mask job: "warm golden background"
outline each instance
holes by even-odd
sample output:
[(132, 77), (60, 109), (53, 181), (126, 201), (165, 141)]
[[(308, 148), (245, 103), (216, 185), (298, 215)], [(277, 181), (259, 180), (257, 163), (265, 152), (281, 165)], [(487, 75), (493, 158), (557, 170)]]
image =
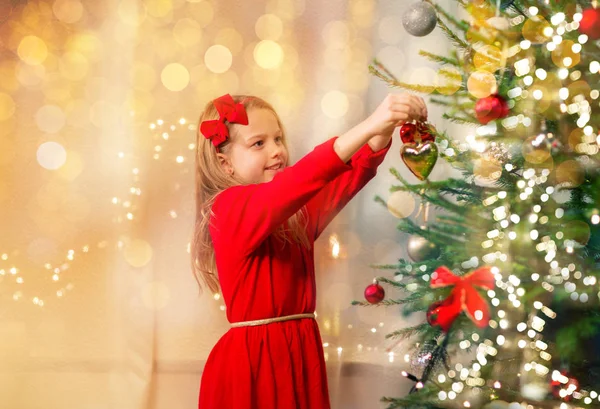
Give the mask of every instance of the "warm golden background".
[[(342, 1), (283, 0), (251, 1), (213, 0), (0, 0), (0, 407), (10, 409), (96, 409), (195, 408), (203, 365), (214, 343), (228, 329), (221, 298), (207, 293), (199, 294), (189, 266), (188, 244), (194, 223), (193, 182), (193, 157), (197, 116), (206, 102), (225, 93), (252, 93), (273, 102), (287, 127), (294, 159), (365, 117), (389, 90), (367, 72), (370, 60), (376, 56), (404, 81), (436, 84), (436, 68), (417, 55), (420, 48), (444, 54), (449, 45), (438, 30), (424, 38), (409, 37), (400, 24), (405, 1), (346, 0)], [(373, 263), (391, 263), (406, 255), (406, 237), (394, 230), (395, 216), (373, 201), (375, 193), (386, 197), (393, 178), (386, 169), (394, 165), (408, 178), (413, 178), (400, 161), (397, 139), (378, 175), (335, 220), (317, 244), (317, 264), (319, 280), (318, 315), (329, 366), (332, 406), (337, 409), (378, 408), (381, 395), (403, 395), (411, 385), (399, 375), (408, 366), (403, 347), (384, 339), (385, 333), (408, 323), (396, 309), (350, 307), (378, 272), (368, 266)], [(434, 108), (430, 108), (432, 122), (442, 129), (447, 128)], [(407, 200), (401, 202), (406, 215), (415, 214), (417, 205)], [(444, 164), (438, 164), (431, 178), (448, 171)]]

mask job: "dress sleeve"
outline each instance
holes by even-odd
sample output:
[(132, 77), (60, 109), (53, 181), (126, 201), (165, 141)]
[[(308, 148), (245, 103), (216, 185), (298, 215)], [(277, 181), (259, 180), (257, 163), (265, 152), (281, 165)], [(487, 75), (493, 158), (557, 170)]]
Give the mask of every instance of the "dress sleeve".
[(248, 254), (258, 247), (274, 230), (298, 211), (329, 182), (345, 172), (349, 171), (353, 168), (342, 161), (332, 148), (336, 138), (333, 138), (318, 146), (292, 166), (286, 168), (275, 176), (271, 182), (230, 187), (217, 195), (212, 207), (213, 214), (210, 229), (214, 244), (218, 241), (226, 241), (227, 246)]
[(376, 152), (373, 151), (367, 143), (360, 150), (356, 152), (348, 163), (352, 166), (352, 170), (342, 174), (329, 183), (316, 195), (311, 199), (307, 205), (307, 209), (309, 214), (309, 233), (315, 241), (331, 221), (358, 192), (376, 175), (378, 166), (382, 163), (391, 145), (391, 139), (390, 143), (384, 148)]

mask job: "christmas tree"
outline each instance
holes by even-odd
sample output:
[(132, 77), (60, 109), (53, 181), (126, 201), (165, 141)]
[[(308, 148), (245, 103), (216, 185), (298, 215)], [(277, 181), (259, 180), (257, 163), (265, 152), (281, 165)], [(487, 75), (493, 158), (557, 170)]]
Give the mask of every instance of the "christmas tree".
[[(365, 290), (366, 305), (400, 306), (404, 314), (426, 313), (422, 324), (388, 333), (391, 340), (410, 340), (413, 366), (404, 376), (414, 385), (407, 396), (382, 398), (389, 408), (600, 408), (600, 320), (598, 275), (600, 258), (600, 173), (598, 169), (600, 137), (600, 9), (590, 0), (457, 0), (465, 11), (464, 18), (453, 16), (432, 1), (421, 1), (408, 6), (403, 18), (404, 27), (412, 36), (427, 36), (437, 25), (455, 46), (447, 56), (422, 51), (422, 56), (440, 63), (438, 84), (412, 84), (401, 82), (380, 61), (374, 60), (370, 71), (393, 87), (432, 94), (431, 102), (445, 107), (445, 119), (470, 126), (468, 138), (453, 137), (425, 123), (405, 124), (401, 129), (403, 162), (420, 181), (412, 183), (391, 168), (399, 183), (391, 187), (389, 199), (375, 198), (401, 220), (397, 228), (408, 235), (408, 258), (393, 265), (376, 265), (382, 275)], [(427, 179), (438, 158), (460, 171), (463, 176), (434, 181)], [(412, 221), (401, 208), (408, 195), (421, 199), (422, 211)], [(436, 208), (435, 217), (429, 217), (429, 207)]]

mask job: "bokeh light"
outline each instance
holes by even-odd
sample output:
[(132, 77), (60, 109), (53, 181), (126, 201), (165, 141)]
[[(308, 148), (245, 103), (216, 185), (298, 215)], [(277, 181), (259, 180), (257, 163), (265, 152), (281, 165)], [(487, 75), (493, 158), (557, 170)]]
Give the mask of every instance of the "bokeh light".
[(72, 24), (78, 22), (82, 17), (84, 12), (84, 8), (82, 4), (79, 0), (55, 0), (52, 6), (53, 12), (57, 19), (63, 22), (68, 24)]
[(202, 1), (198, 2), (194, 1), (195, 2), (190, 2), (187, 6), (187, 10), (189, 13), (191, 18), (196, 22), (203, 28), (209, 25), (213, 21), (215, 12), (214, 11), (214, 7), (211, 3), (207, 1)]
[(523, 156), (527, 162), (538, 165), (545, 162), (549, 159), (551, 154), (550, 150), (550, 146), (544, 134), (538, 135), (527, 138), (521, 147), (522, 153), (523, 151)]
[(405, 218), (410, 216), (414, 212), (416, 205), (415, 199), (412, 194), (407, 192), (401, 191), (397, 191), (392, 193), (389, 197), (387, 201), (387, 207), (391, 214), (398, 218)]
[(524, 38), (529, 41), (533, 44), (539, 44), (544, 43), (548, 40), (548, 36), (544, 33), (547, 28), (551, 27), (549, 23), (541, 16), (537, 15), (535, 16), (531, 16), (524, 22), (522, 31)]
[(265, 69), (274, 69), (279, 67), (282, 63), (284, 58), (284, 54), (282, 49), (280, 45), (274, 41), (268, 40), (261, 40), (256, 46), (253, 53), (254, 59), (258, 66)]
[(147, 8), (148, 14), (154, 17), (160, 18), (165, 17), (171, 14), (173, 10), (173, 0), (145, 0), (144, 2)]
[(477, 98), (484, 98), (492, 94), (496, 93), (497, 89), (497, 84), (495, 76), (491, 73), (486, 71), (477, 70), (472, 73), (469, 77), (467, 83), (467, 87), (470, 94)]
[(473, 63), (475, 67), (479, 70), (487, 71), (493, 73), (502, 68), (506, 65), (506, 58), (504, 53), (498, 47), (491, 45), (485, 45), (477, 49), (473, 58)]
[(202, 27), (194, 20), (190, 18), (184, 18), (179, 20), (178, 20), (173, 29), (173, 36), (177, 42), (181, 45), (185, 47), (191, 47), (198, 44), (201, 41), (203, 32), (202, 31)]
[(60, 60), (60, 71), (63, 77), (72, 81), (78, 81), (86, 77), (87, 73), (88, 75), (89, 65), (87, 59), (81, 54), (77, 52), (66, 52)]
[(345, 47), (349, 43), (351, 35), (350, 29), (346, 21), (331, 21), (327, 23), (323, 29), (322, 33), (323, 39), (327, 47), (334, 48), (341, 48)]
[(441, 67), (438, 73), (437, 77), (437, 81), (436, 88), (439, 93), (443, 95), (452, 95), (456, 93), (462, 86), (462, 75), (460, 71), (455, 67), (448, 64)]
[(321, 101), (321, 108), (325, 115), (331, 118), (338, 118), (343, 117), (347, 113), (349, 106), (348, 98), (343, 92), (335, 90), (330, 91), (324, 95)]
[(579, 220), (575, 220), (567, 222), (562, 229), (564, 236), (563, 236), (565, 240), (572, 240), (577, 242), (582, 245), (586, 245), (590, 238), (591, 234), (591, 230), (590, 226), (586, 222)]
[(211, 71), (215, 73), (223, 73), (230, 69), (233, 59), (232, 54), (228, 48), (222, 45), (213, 45), (206, 51), (204, 59), (205, 64), (207, 68)]
[(148, 264), (152, 259), (153, 251), (151, 245), (147, 241), (140, 239), (133, 239), (123, 247), (123, 255), (125, 259), (131, 266), (139, 268), (144, 266)]
[(579, 64), (581, 57), (580, 53), (573, 51), (574, 42), (570, 40), (565, 40), (558, 44), (551, 54), (551, 57), (554, 64), (560, 68), (571, 68)]
[(565, 185), (571, 187), (576, 187), (581, 185), (584, 181), (585, 176), (585, 172), (581, 165), (577, 161), (573, 160), (568, 160), (558, 165), (556, 169), (556, 179), (557, 183)]
[(56, 133), (60, 131), (65, 125), (66, 119), (65, 115), (63, 111), (60, 107), (53, 105), (45, 105), (38, 110), (35, 116), (35, 120), (38, 128), (44, 132), (49, 133)]
[(256, 36), (262, 40), (270, 40), (275, 41), (279, 40), (282, 35), (283, 31), (283, 24), (280, 18), (273, 14), (266, 14), (259, 17), (256, 22), (255, 27)]
[(26, 64), (21, 62), (17, 67), (16, 76), (19, 82), (23, 85), (29, 87), (34, 87), (40, 85), (45, 78), (46, 74), (46, 70), (44, 65), (32, 65)]
[(37, 152), (37, 160), (40, 166), (46, 169), (50, 170), (54, 170), (58, 169), (63, 166), (66, 160), (67, 156), (66, 150), (63, 146), (56, 142), (51, 141), (43, 143), (38, 147)]
[(488, 158), (484, 157), (475, 161), (474, 171), (474, 175), (483, 179), (487, 181), (496, 181), (501, 178), (502, 172), (502, 164), (497, 160), (493, 158)]
[(28, 64), (35, 65), (42, 64), (46, 59), (48, 55), (48, 49), (45, 42), (38, 37), (33, 35), (30, 35), (25, 37), (21, 40), (17, 50), (18, 54), (22, 61)]
[(65, 51), (77, 52), (85, 56), (90, 61), (98, 61), (102, 59), (104, 45), (100, 39), (92, 32), (81, 32), (73, 34), (69, 37), (65, 44)]
[(138, 26), (144, 22), (146, 18), (147, 14), (147, 10), (145, 5), (143, 2), (133, 1), (120, 1), (118, 7), (118, 14), (121, 20), (126, 24), (133, 26)]
[(161, 73), (161, 79), (164, 86), (171, 91), (180, 91), (184, 89), (188, 86), (190, 80), (190, 76), (187, 68), (180, 64), (176, 63), (171, 63), (164, 68)]

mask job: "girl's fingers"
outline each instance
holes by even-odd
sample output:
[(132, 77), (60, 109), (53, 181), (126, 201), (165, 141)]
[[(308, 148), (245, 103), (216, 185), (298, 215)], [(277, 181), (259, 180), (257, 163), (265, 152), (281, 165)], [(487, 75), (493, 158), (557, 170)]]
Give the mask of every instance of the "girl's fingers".
[(402, 111), (406, 112), (407, 107), (414, 119), (422, 120), (426, 120), (428, 114), (426, 106), (424, 102), (421, 98), (415, 96), (409, 95), (405, 95), (404, 97), (396, 101), (391, 103), (390, 108), (391, 111)]
[(424, 118), (428, 117), (427, 116), (426, 112), (426, 106), (422, 98), (417, 96), (414, 96), (414, 98), (412, 100), (417, 107), (419, 108), (420, 116)]

